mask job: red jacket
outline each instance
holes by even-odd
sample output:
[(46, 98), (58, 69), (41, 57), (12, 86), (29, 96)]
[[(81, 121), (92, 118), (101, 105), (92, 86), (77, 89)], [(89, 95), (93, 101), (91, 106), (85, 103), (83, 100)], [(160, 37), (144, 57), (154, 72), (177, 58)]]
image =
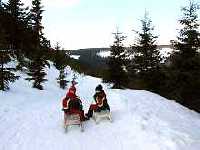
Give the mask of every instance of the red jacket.
[(76, 90), (77, 89), (73, 86), (71, 86), (67, 94), (66, 93), (66, 97), (62, 100), (62, 103), (63, 109), (69, 110), (69, 112), (67, 112), (67, 114), (71, 114), (76, 113), (74, 114), (79, 114), (81, 121), (85, 120), (84, 119), (84, 112), (83, 110), (79, 110), (74, 108), (70, 108), (70, 110), (69, 109), (69, 105), (70, 101), (76, 100), (79, 99), (77, 95), (75, 94)]
[(65, 98), (64, 98), (62, 102), (63, 108), (64, 109), (68, 109), (69, 108), (69, 104), (70, 100), (76, 99), (77, 97), (75, 93), (76, 93), (76, 89), (75, 86), (71, 86), (68, 91)]

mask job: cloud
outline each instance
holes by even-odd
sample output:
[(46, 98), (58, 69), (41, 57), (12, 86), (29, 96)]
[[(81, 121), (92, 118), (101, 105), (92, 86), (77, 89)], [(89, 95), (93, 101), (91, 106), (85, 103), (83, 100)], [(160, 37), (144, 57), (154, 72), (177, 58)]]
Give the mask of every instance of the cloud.
[(42, 0), (43, 5), (46, 7), (51, 7), (51, 8), (53, 7), (56, 8), (54, 7), (58, 8), (69, 7), (74, 6), (78, 4), (79, 4), (80, 0)]
[[(79, 4), (80, 0), (41, 0), (42, 4), (46, 9), (47, 6), (47, 8), (51, 7), (49, 8), (61, 8), (68, 7), (77, 6), (75, 5)], [(26, 6), (31, 6), (32, 1), (30, 0), (21, 0), (25, 5)]]

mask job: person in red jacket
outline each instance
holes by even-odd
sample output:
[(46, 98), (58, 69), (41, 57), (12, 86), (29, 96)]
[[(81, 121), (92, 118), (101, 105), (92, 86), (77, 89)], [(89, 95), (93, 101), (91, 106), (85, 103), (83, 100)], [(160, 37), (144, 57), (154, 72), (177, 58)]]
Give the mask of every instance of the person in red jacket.
[[(83, 109), (81, 100), (80, 99), (76, 94), (76, 90), (75, 85), (72, 81), (72, 85), (69, 89), (67, 93), (65, 98), (63, 99), (62, 104), (63, 108), (62, 110), (64, 111), (65, 115), (72, 114), (79, 114), (80, 116), (81, 121), (83, 121), (87, 119), (88, 118), (85, 118)], [(67, 121), (65, 120), (64, 120), (65, 122)]]

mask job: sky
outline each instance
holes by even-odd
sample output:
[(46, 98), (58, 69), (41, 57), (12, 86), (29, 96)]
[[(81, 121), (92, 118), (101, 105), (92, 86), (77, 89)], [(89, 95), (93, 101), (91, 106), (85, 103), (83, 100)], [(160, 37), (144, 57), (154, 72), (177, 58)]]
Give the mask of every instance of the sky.
[[(176, 39), (178, 26), (178, 19), (180, 19), (182, 14), (181, 11), (181, 7), (186, 6), (188, 1), (189, 0), (42, 0), (42, 4), (44, 7), (43, 18), (42, 22), (44, 27), (44, 32), (47, 38), (52, 41), (51, 42), (53, 48), (56, 42), (59, 42), (61, 47), (65, 49), (78, 49), (85, 48), (104, 47), (108, 47), (112, 45), (114, 40), (112, 33), (116, 32), (117, 27), (127, 38), (124, 42), (125, 46), (129, 46), (134, 43), (137, 36), (133, 30), (141, 31), (141, 20), (144, 16), (145, 10), (147, 11), (152, 21), (152, 25), (155, 27), (154, 33), (159, 36), (158, 40), (158, 44), (169, 44), (171, 39)], [(31, 0), (20, 0), (27, 5), (31, 5)]]

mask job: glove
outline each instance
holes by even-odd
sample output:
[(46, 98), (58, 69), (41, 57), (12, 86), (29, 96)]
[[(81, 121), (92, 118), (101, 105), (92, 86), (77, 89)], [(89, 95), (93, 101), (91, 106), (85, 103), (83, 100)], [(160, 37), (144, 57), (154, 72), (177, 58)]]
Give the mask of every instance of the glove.
[(101, 111), (101, 108), (99, 107), (94, 111), (99, 112)]

